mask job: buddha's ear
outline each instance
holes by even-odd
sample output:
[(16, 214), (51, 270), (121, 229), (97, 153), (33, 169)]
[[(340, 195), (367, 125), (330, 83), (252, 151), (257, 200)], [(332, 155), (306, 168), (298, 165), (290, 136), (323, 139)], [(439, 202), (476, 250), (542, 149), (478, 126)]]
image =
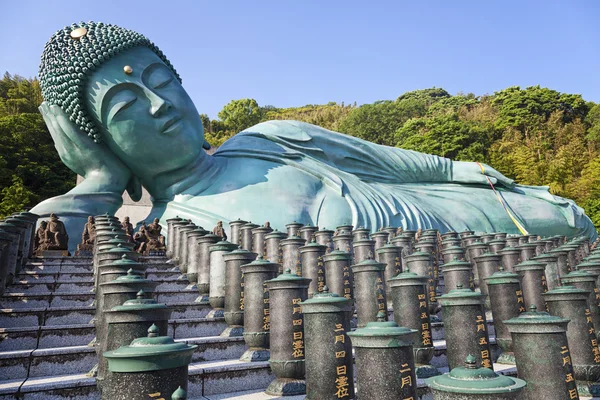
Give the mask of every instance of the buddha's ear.
[(136, 176), (132, 174), (128, 182), (126, 189), (131, 199), (135, 202), (139, 201), (141, 199), (142, 195), (142, 187), (140, 179)]

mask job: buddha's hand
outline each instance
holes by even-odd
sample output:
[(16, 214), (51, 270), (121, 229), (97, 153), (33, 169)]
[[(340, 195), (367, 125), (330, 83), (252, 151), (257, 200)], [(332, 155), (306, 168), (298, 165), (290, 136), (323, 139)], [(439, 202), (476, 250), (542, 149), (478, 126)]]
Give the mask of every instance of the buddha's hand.
[(100, 192), (105, 191), (120, 193), (124, 191), (131, 175), (129, 170), (103, 143), (96, 143), (74, 123), (70, 121), (66, 113), (58, 105), (50, 105), (46, 102), (42, 102), (39, 109), (52, 137), (61, 160), (68, 167), (76, 173), (84, 177), (87, 189)]
[(475, 184), (482, 184), (489, 185), (488, 178), (492, 184), (502, 186), (511, 189), (515, 187), (515, 181), (505, 176), (493, 168), (485, 164), (473, 162), (453, 161), (452, 168), (452, 182), (458, 183)]

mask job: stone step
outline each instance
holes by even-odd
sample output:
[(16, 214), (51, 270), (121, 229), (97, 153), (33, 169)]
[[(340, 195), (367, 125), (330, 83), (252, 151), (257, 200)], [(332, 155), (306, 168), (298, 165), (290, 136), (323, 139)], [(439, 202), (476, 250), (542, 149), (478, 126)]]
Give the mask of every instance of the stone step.
[[(94, 280), (82, 281), (71, 281), (67, 280), (57, 281), (38, 281), (32, 282), (23, 280), (14, 282), (7, 288), (6, 293), (31, 293), (54, 292), (55, 294), (70, 293), (80, 293), (91, 292), (94, 287)], [(166, 280), (156, 279), (152, 279), (157, 285), (156, 290), (184, 290), (191, 285), (187, 279), (170, 279)]]
[[(85, 345), (72, 345), (63, 347), (41, 348), (30, 350), (4, 351), (0, 352), (0, 362), (2, 366), (0, 370), (0, 382), (9, 380), (24, 379), (28, 377), (36, 377), (88, 373), (97, 362), (96, 348)], [(234, 359), (239, 359), (246, 349), (243, 337), (227, 337), (214, 336), (210, 337), (199, 337), (175, 339), (176, 341), (199, 345), (192, 357), (193, 362)]]
[(92, 271), (69, 273), (70, 272), (47, 271), (42, 271), (26, 270), (19, 273), (15, 281), (31, 283), (32, 282), (54, 282), (58, 281), (81, 282), (93, 282), (93, 272)]
[[(56, 293), (45, 291), (43, 292), (21, 293), (5, 293), (0, 299), (0, 309), (36, 308), (90, 306), (94, 299), (94, 293), (89, 292)], [(190, 303), (195, 301), (199, 295), (198, 291), (188, 285), (185, 289), (159, 289), (154, 292), (154, 297), (158, 302), (167, 304), (174, 303), (188, 302)]]
[[(23, 267), (23, 271), (35, 271), (58, 272), (92, 272), (93, 270), (91, 258), (81, 258), (71, 257), (73, 258), (55, 259), (34, 259), (30, 261)], [(166, 271), (174, 269), (174, 265), (167, 263), (167, 259), (163, 257), (154, 258), (150, 257), (140, 257), (139, 261), (148, 265), (147, 271)]]
[[(95, 306), (85, 306), (79, 307), (76, 306), (72, 307), (52, 307), (13, 309), (0, 309), (0, 327), (8, 328), (25, 327), (51, 326), (62, 325), (85, 324), (89, 323), (94, 316), (95, 312)], [(171, 317), (175, 319), (196, 318), (201, 318), (206, 316), (211, 309), (209, 305), (201, 304), (193, 302), (170, 302), (169, 306), (172, 310)]]
[[(24, 270), (19, 273), (15, 282), (20, 284), (40, 282), (94, 282), (93, 271), (77, 272), (45, 271), (45, 270)], [(147, 271), (146, 276), (148, 279), (164, 281), (169, 281), (186, 279), (186, 276), (181, 274), (178, 268), (174, 270), (160, 270), (152, 269), (151, 271)]]
[[(12, 351), (32, 349), (44, 349), (56, 347), (87, 345), (95, 338), (95, 327), (91, 324), (75, 324), (67, 325), (9, 328), (0, 328), (0, 351)], [(169, 328), (168, 335), (176, 339), (180, 339), (192, 337), (207, 337), (220, 335), (227, 326), (222, 317), (220, 318), (199, 318), (173, 319), (169, 321)]]
[[(208, 395), (246, 390), (264, 390), (274, 378), (267, 362), (246, 363), (236, 359), (232, 360), (195, 362), (189, 365), (188, 397), (193, 398), (200, 398), (204, 395)], [(96, 387), (95, 379), (82, 374), (63, 374), (50, 377), (32, 377), (0, 382), (0, 399), (21, 399), (50, 400), (59, 399), (82, 400), (90, 400), (101, 399)]]
[[(190, 400), (269, 400), (276, 399), (297, 400), (304, 399), (305, 395), (284, 398), (268, 396), (263, 392), (274, 378), (271, 372), (267, 362), (248, 363), (235, 360), (211, 361), (190, 363), (189, 370), (188, 395)], [(101, 398), (96, 388), (95, 379), (82, 374), (73, 374), (48, 377), (32, 377), (0, 382), (0, 399), (51, 400), (96, 400)], [(417, 383), (418, 400), (432, 400), (431, 394), (424, 381), (419, 379)], [(516, 376), (516, 369), (513, 365), (494, 364), (494, 370), (498, 373), (503, 375)], [(447, 368), (440, 371), (447, 372)], [(584, 400), (590, 398), (579, 397)]]
[[(64, 347), (42, 348), (24, 350), (6, 351), (0, 352), (0, 384), (4, 381), (32, 377), (75, 374), (88, 372), (97, 363), (95, 349), (87, 345), (72, 345)], [(199, 345), (193, 356), (193, 361), (207, 361), (221, 359), (240, 358), (246, 348), (243, 337), (226, 337), (215, 336), (211, 337), (180, 338), (175, 340)], [(435, 350), (431, 364), (439, 368), (447, 367), (446, 346), (445, 341), (439, 340), (433, 342)], [(499, 350), (495, 343), (495, 339), (491, 337), (490, 342), (492, 346), (492, 359), (497, 359)]]

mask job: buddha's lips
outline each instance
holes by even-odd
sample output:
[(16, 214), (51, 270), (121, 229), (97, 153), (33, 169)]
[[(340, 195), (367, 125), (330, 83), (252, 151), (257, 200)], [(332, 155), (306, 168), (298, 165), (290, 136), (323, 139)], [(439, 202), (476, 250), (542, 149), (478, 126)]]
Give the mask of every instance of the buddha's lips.
[(169, 128), (181, 120), (181, 118), (180, 116), (176, 116), (166, 121), (161, 130), (161, 133), (165, 133)]

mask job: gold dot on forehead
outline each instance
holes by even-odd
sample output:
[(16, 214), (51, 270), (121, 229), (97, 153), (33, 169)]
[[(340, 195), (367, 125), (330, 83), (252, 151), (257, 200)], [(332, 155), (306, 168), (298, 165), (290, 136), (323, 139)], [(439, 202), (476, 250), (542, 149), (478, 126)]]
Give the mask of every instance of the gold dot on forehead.
[(130, 74), (134, 71), (133, 70), (131, 66), (127, 65), (125, 67), (124, 65), (124, 69), (123, 67), (125, 73), (129, 75)]
[(79, 40), (82, 37), (86, 35), (88, 31), (87, 30), (85, 27), (81, 27), (74, 30), (70, 33), (71, 38), (75, 40)]

